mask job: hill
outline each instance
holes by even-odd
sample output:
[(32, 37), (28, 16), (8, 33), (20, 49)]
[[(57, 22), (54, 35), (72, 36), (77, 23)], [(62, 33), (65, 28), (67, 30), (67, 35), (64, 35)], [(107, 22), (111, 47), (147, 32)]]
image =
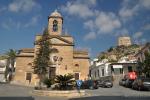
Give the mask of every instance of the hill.
[(134, 45), (126, 46), (122, 46), (110, 47), (107, 51), (103, 52), (100, 53), (97, 58), (98, 58), (99, 62), (100, 61), (103, 59), (107, 59), (111, 62), (116, 62), (122, 57), (126, 56), (130, 57), (134, 57), (134, 56), (141, 48), (142, 47), (136, 44), (132, 44)]

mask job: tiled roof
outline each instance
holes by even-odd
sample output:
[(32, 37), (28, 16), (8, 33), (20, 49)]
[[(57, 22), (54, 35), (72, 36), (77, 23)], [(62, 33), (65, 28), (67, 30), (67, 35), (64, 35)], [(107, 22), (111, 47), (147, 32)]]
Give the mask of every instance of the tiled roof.
[(20, 50), (18, 51), (29, 53), (34, 53), (34, 48), (23, 48)]
[(88, 51), (86, 50), (74, 50), (73, 53), (76, 54), (81, 54), (88, 55)]

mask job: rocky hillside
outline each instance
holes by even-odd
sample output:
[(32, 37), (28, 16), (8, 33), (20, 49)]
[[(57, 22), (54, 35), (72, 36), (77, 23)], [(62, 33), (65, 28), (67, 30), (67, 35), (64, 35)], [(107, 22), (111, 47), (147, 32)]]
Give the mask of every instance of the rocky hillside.
[(107, 59), (112, 62), (117, 62), (121, 57), (126, 56), (133, 56), (139, 51), (141, 47), (138, 45), (134, 44), (130, 46), (122, 46), (110, 47), (107, 51), (103, 52), (102, 52), (98, 55), (98, 59), (100, 60), (105, 59)]

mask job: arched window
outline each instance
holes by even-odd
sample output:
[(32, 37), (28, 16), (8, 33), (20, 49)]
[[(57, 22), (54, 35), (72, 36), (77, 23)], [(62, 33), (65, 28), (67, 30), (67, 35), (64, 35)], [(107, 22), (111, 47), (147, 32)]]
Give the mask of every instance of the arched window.
[(58, 23), (55, 19), (53, 22), (53, 30), (54, 32), (58, 31)]
[(79, 64), (75, 64), (76, 67), (79, 67)]
[(75, 68), (79, 68), (79, 64), (75, 64)]

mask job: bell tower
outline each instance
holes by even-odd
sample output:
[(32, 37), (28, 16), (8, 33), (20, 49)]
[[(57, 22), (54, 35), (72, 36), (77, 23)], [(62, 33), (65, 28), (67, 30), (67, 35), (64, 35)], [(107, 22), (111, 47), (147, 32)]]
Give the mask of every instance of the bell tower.
[(62, 17), (60, 13), (56, 10), (52, 13), (51, 14), (48, 18), (48, 29), (49, 35), (61, 35), (62, 31), (63, 18)]

